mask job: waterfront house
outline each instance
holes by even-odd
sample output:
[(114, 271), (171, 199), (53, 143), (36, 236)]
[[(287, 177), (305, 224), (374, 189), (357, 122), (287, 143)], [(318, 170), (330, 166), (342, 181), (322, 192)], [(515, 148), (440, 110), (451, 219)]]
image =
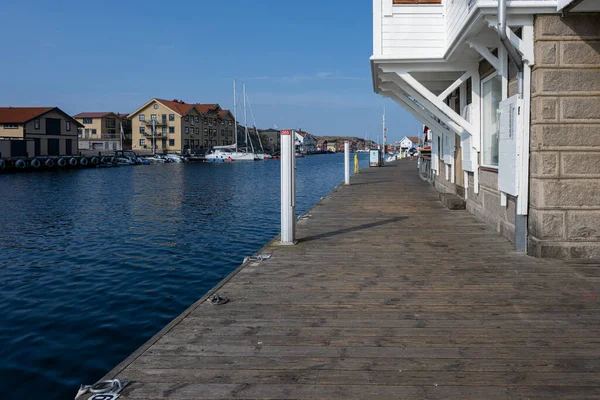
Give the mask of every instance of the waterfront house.
[[(80, 150), (90, 150), (107, 151), (122, 150), (121, 144), (125, 139), (121, 133), (122, 124), (126, 124), (127, 118), (123, 114), (119, 114), (112, 112), (82, 112), (73, 117), (84, 126), (78, 129), (79, 143)], [(125, 126), (123, 126), (123, 134), (125, 130)]]
[(418, 137), (410, 136), (406, 136), (398, 143), (400, 148), (404, 150), (418, 147), (420, 140)]
[(211, 148), (217, 146), (230, 145), (235, 143), (234, 138), (234, 123), (235, 119), (229, 110), (224, 110), (217, 104), (195, 104), (202, 115), (202, 126), (199, 128), (202, 134), (200, 141), (200, 146), (197, 142), (195, 147), (204, 148)]
[(280, 131), (277, 129), (259, 129), (259, 134), (260, 136), (266, 151), (272, 153), (280, 151)]
[(153, 141), (156, 140), (156, 152), (183, 154), (195, 149), (201, 149), (233, 143), (233, 117), (228, 110), (222, 110), (218, 104), (203, 104), (187, 103), (181, 100), (166, 100), (154, 98), (133, 112), (129, 115), (132, 125), (132, 149), (152, 151)]
[(77, 129), (83, 126), (80, 123), (57, 107), (0, 107), (0, 150), (1, 158), (74, 155), (78, 154), (78, 142)]
[(337, 147), (337, 142), (326, 142), (326, 150), (333, 152), (337, 152), (338, 148)]
[(297, 150), (303, 153), (307, 153), (316, 151), (317, 145), (317, 141), (315, 137), (309, 133), (301, 130), (294, 130), (295, 134), (295, 145)]
[(432, 164), (436, 189), (462, 197), (468, 210), (516, 244), (516, 248), (540, 257), (581, 258), (600, 256), (600, 175), (598, 167), (600, 156), (600, 2), (592, 0), (498, 1), (474, 0), (373, 0), (374, 10), (372, 72), (375, 93), (391, 98), (432, 130)]

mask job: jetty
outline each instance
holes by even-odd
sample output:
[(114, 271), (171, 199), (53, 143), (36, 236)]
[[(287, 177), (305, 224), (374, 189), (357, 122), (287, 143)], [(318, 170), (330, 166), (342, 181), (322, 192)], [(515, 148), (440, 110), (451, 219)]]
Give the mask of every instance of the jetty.
[[(351, 186), (340, 185), (297, 221), (297, 246), (279, 246), (276, 238), (257, 253), (272, 256), (261, 261), (250, 259), (104, 377), (132, 381), (121, 394), (122, 399), (360, 399), (451, 399), (600, 398), (600, 264), (590, 261), (564, 261), (533, 258), (514, 250), (511, 243), (465, 211), (450, 211), (443, 206), (435, 189), (417, 175), (415, 162), (400, 160), (378, 168), (365, 169), (352, 177)], [(230, 299), (225, 305), (214, 305), (207, 299), (214, 294)]]

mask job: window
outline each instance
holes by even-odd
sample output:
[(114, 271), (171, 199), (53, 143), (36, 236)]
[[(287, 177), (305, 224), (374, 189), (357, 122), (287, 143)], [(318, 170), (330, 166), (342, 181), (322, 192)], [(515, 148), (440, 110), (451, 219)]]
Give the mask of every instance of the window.
[(184, 118), (185, 121), (189, 121), (189, 117), (187, 114)]
[(195, 121), (194, 116), (191, 116), (190, 119), (190, 124), (193, 125), (195, 124)]
[(89, 135), (90, 129), (85, 129), (85, 138), (89, 138)]
[(175, 119), (175, 115), (173, 114), (169, 114), (168, 119), (169, 117), (169, 121), (174, 121)]
[(116, 128), (116, 119), (114, 118), (107, 118), (106, 121), (106, 127), (109, 128)]
[(185, 127), (184, 131), (187, 135), (189, 132), (189, 128), (187, 127)]
[(144, 146), (146, 145), (145, 141), (146, 140), (142, 138), (142, 139), (139, 140), (139, 142), (140, 146)]
[[(93, 119), (91, 118), (83, 118), (83, 124), (91, 124), (93, 123)], [(39, 124), (39, 119), (38, 122)], [(40, 128), (35, 128), (38, 129)]]
[(39, 130), (40, 128), (40, 119), (35, 119), (34, 122), (34, 129)]
[(140, 126), (139, 130), (140, 134), (145, 134), (145, 127), (141, 126)]
[(78, 137), (80, 137), (81, 139), (83, 132), (81, 128), (78, 128), (77, 131)]
[(184, 145), (187, 146), (189, 146), (189, 139), (185, 139), (184, 141)]
[(167, 115), (166, 114), (162, 114), (161, 117), (162, 122), (165, 123), (166, 123), (167, 119)]
[(96, 135), (97, 133), (97, 129), (91, 129), (91, 133), (92, 135)]
[(203, 124), (208, 124), (208, 118), (205, 117), (203, 122), (205, 123)]
[(140, 114), (139, 117), (139, 121), (145, 121), (145, 114)]
[(196, 128), (196, 134), (199, 134), (200, 132), (200, 128)]
[(195, 117), (196, 123), (199, 123), (200, 121), (200, 117), (198, 116)]
[(208, 134), (208, 128), (204, 128), (204, 133), (205, 135)]
[(66, 131), (71, 131), (71, 121), (66, 121)]
[(204, 146), (206, 146), (207, 148), (208, 144), (208, 140), (204, 140)]
[(7, 129), (18, 129), (18, 124), (4, 124), (4, 128)]
[(157, 119), (157, 115), (155, 114), (151, 114), (151, 119), (152, 121), (156, 121)]
[(499, 121), (497, 111), (499, 108), (499, 104), (502, 100), (502, 80), (499, 75), (495, 74), (482, 81), (482, 164), (485, 166), (491, 166), (498, 167), (499, 126)]
[(167, 134), (167, 127), (165, 127), (163, 126), (161, 131), (163, 135), (166, 134)]
[(175, 127), (171, 126), (169, 128), (169, 133), (175, 133)]
[(169, 146), (173, 146), (171, 147), (175, 146), (175, 139), (169, 139)]
[(46, 134), (53, 135), (60, 135), (61, 133), (61, 119), (55, 118), (47, 118), (45, 119), (46, 125)]

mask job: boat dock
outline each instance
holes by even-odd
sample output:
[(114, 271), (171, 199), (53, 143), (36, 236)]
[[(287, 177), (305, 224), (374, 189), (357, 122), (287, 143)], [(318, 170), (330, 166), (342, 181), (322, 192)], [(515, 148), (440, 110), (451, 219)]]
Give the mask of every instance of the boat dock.
[[(600, 270), (595, 262), (536, 259), (514, 251), (511, 243), (465, 211), (450, 211), (441, 204), (436, 190), (418, 177), (415, 162), (400, 160), (379, 168), (366, 169), (352, 177), (352, 186), (339, 186), (297, 222), (298, 245), (287, 247), (271, 242), (258, 253), (273, 256), (263, 261), (248, 260), (209, 293), (183, 313), (104, 377), (134, 381), (121, 393), (121, 399), (228, 399), (232, 398), (323, 399), (452, 399), (600, 398)], [(230, 300), (224, 305), (212, 305), (207, 299), (215, 293)]]

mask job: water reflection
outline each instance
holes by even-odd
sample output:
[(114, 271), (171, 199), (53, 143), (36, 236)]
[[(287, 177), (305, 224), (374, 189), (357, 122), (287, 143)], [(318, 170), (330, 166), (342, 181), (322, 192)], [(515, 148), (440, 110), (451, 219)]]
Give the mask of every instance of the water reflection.
[[(43, 398), (54, 399), (72, 398), (79, 383), (93, 383), (238, 266), (244, 256), (252, 254), (279, 232), (279, 161), (264, 162), (223, 164), (178, 164), (7, 175), (0, 175), (0, 196), (3, 200), (3, 216), (0, 220), (0, 312), (4, 319), (0, 327), (0, 391), (5, 399)], [(302, 213), (343, 180), (342, 155), (310, 157), (298, 160), (297, 211)], [(368, 163), (367, 157), (361, 157), (361, 167)]]

